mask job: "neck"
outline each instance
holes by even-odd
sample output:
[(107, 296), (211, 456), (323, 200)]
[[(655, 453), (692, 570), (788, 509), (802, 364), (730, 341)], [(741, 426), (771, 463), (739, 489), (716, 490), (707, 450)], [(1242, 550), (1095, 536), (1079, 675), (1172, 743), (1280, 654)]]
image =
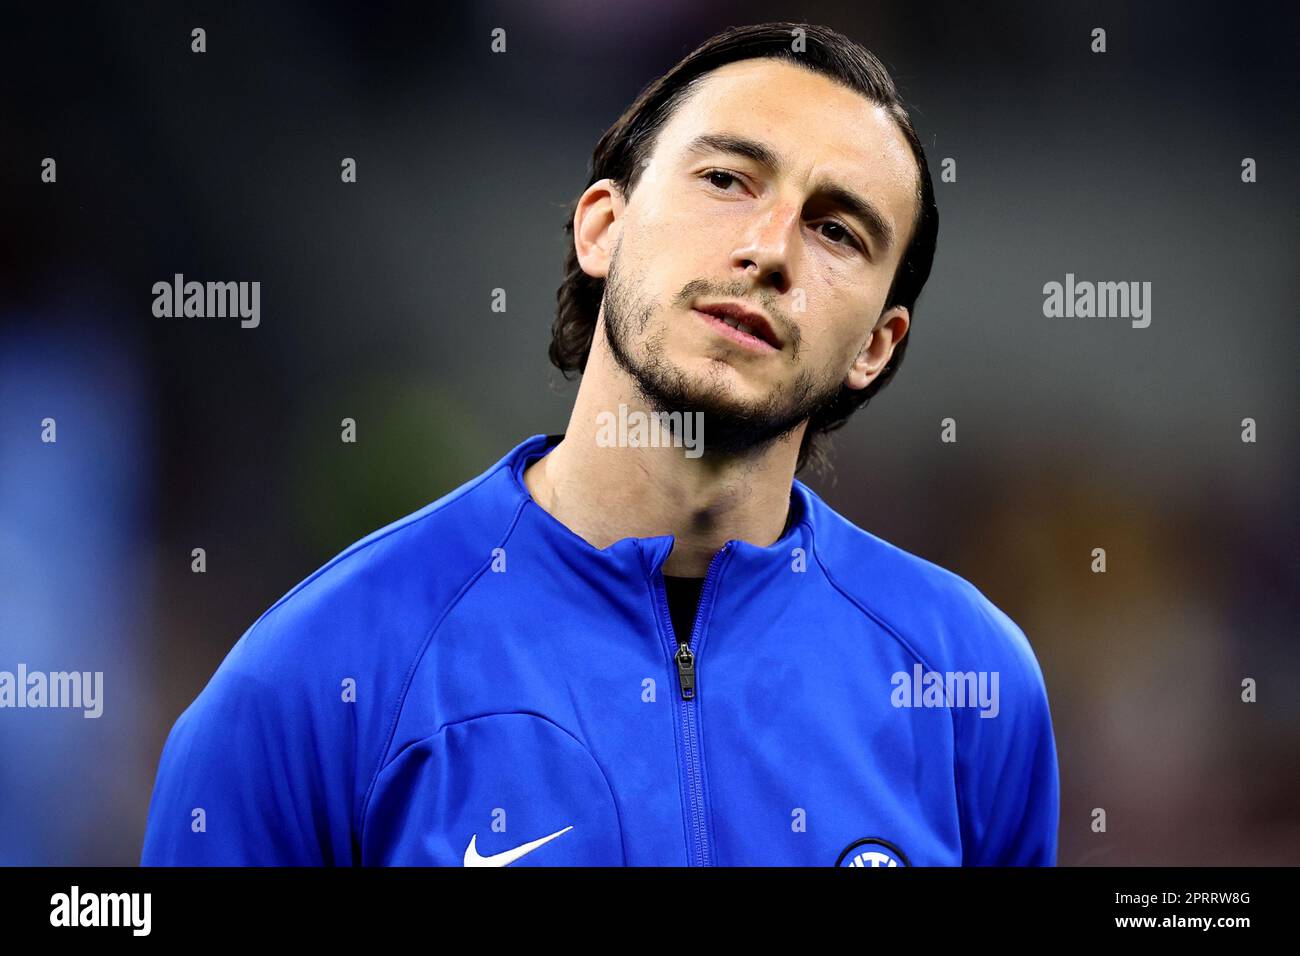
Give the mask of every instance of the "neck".
[(708, 452), (706, 419), (702, 454), (694, 458), (661, 438), (660, 447), (629, 447), (597, 441), (610, 433), (607, 417), (618, 419), (620, 403), (629, 414), (650, 411), (629, 377), (611, 357), (598, 328), (563, 440), (547, 455), (530, 465), (524, 473), (525, 484), (537, 504), (593, 546), (603, 549), (621, 538), (673, 535), (676, 543), (662, 570), (668, 575), (703, 576), (711, 559), (728, 540), (739, 539), (765, 548), (775, 542), (784, 530), (799, 446), (806, 423), (784, 438), (744, 456), (719, 457)]

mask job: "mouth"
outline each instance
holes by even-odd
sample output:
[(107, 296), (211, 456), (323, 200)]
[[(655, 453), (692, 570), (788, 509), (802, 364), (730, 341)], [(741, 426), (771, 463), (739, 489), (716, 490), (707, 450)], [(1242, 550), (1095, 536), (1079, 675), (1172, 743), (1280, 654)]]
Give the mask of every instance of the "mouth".
[(699, 306), (692, 309), (711, 325), (718, 334), (747, 349), (761, 353), (768, 353), (781, 350), (782, 344), (768, 320), (762, 314), (735, 303), (719, 303)]

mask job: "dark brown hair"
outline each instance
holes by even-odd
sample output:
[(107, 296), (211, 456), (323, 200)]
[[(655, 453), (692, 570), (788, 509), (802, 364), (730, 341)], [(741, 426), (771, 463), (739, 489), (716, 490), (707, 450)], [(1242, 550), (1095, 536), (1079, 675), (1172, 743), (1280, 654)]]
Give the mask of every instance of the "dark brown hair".
[[(881, 313), (898, 304), (912, 312), (930, 272), (937, 242), (938, 214), (925, 152), (890, 75), (880, 60), (860, 44), (824, 26), (779, 22), (731, 28), (711, 38), (644, 89), (616, 122), (602, 135), (593, 153), (587, 186), (606, 178), (616, 183), (625, 198), (630, 198), (658, 135), (678, 105), (688, 97), (708, 73), (728, 63), (757, 58), (782, 59), (830, 77), (885, 109), (897, 124), (913, 152), (918, 168), (918, 211), (910, 240), (895, 274)], [(564, 226), (570, 237), (563, 281), (557, 292), (557, 310), (549, 352), (551, 362), (569, 378), (585, 369), (604, 291), (604, 279), (590, 277), (581, 269), (572, 237), (576, 198)], [(830, 406), (811, 417), (799, 451), (797, 471), (811, 461), (819, 469), (829, 464), (818, 437), (842, 427), (854, 411), (865, 404), (890, 381), (901, 364), (911, 335), (910, 331), (896, 347), (887, 365), (865, 389), (844, 388)]]

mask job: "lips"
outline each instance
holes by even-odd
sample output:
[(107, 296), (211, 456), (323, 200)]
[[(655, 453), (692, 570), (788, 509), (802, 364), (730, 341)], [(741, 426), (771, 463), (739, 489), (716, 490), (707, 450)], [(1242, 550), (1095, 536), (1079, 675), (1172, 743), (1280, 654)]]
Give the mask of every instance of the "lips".
[(761, 343), (772, 349), (780, 349), (782, 344), (765, 315), (736, 303), (717, 303), (695, 306), (696, 311), (713, 318), (755, 344)]

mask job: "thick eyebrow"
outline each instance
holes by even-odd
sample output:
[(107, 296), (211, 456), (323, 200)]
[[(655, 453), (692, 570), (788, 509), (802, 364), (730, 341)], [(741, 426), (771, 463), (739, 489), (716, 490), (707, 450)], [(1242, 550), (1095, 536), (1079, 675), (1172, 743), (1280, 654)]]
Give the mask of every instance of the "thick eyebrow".
[[(783, 166), (780, 156), (769, 146), (759, 141), (735, 134), (721, 133), (707, 133), (698, 136), (687, 144), (685, 152), (698, 155), (720, 153), (744, 157), (764, 168), (769, 174), (776, 175)], [(888, 252), (894, 244), (894, 232), (888, 221), (873, 203), (838, 183), (826, 182), (819, 187), (818, 194), (833, 205), (839, 207), (847, 214), (863, 223), (869, 234)]]

